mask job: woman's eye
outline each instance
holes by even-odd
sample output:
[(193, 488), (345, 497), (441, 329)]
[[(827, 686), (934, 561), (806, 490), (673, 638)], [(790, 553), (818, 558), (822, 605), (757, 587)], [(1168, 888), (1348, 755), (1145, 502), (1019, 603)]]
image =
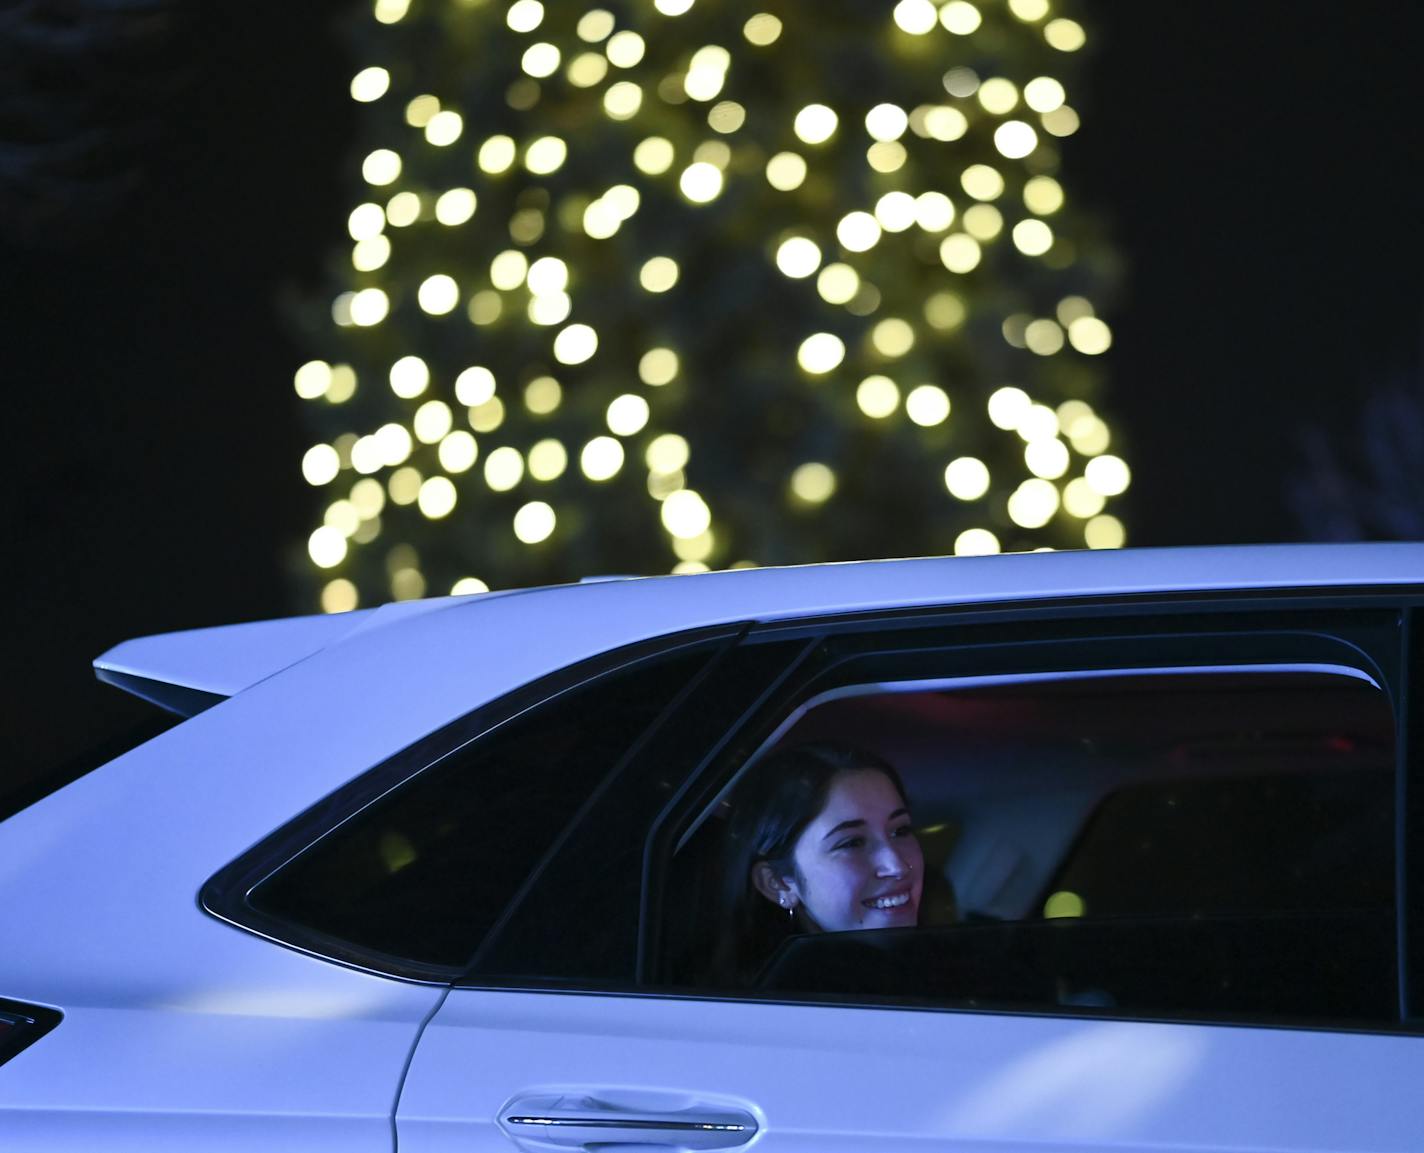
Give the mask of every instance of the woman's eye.
[(837, 844), (834, 848), (837, 850), (849, 848), (860, 848), (864, 843), (863, 837), (851, 837)]
[(914, 835), (914, 830), (912, 825), (907, 824), (899, 827), (892, 831), (892, 837), (898, 838)]

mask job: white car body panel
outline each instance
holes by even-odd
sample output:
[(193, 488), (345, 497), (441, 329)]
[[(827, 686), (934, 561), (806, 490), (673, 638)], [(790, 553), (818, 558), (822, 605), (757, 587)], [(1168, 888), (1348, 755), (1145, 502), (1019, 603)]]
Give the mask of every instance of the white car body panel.
[[(333, 790), (470, 710), (557, 670), (640, 640), (720, 624), (899, 608), (1212, 589), (1340, 588), (1424, 583), (1424, 545), (1377, 545), (1093, 553), (879, 562), (612, 582), (432, 601), (339, 618), (308, 618), (140, 639), (106, 653), (105, 668), (233, 697), (15, 815), (0, 826), (0, 900), (7, 926), (0, 954), (0, 995), (62, 1008), (62, 1026), (0, 1070), (0, 1146), (21, 1149), (390, 1149), (391, 1112), (408, 1056), (444, 988), (371, 975), (267, 941), (203, 913), (196, 894), (210, 876)], [(402, 1149), (510, 1148), (504, 1135), (478, 1127), (509, 1094), (589, 1078), (754, 1100), (765, 1107), (772, 1149), (858, 1149), (923, 1119), (961, 1151), (1010, 1140), (1044, 1149), (1060, 1105), (1087, 1145), (1180, 1147), (1417, 1150), (1424, 1120), (1418, 1106), (1399, 1106), (1424, 1075), (1421, 1041), (1397, 1038), (608, 997), (495, 993), (455, 992), (420, 1045), (402, 1106)], [(1137, 1104), (1125, 1112), (1059, 1052), (1088, 1053)], [(1347, 1134), (1382, 1093), (1395, 1099), (1393, 1128)], [(1158, 1052), (1188, 1055), (1134, 1082), (1136, 1066)], [(860, 1137), (832, 1143), (834, 1123), (858, 1118)], [(1079, 1114), (1067, 1100), (1078, 1087), (1087, 1094)], [(1252, 1102), (1264, 1084), (1277, 1096)]]
[(494, 1122), (511, 1100), (528, 1094), (666, 1091), (706, 1105), (739, 1108), (757, 1118), (756, 1149), (770, 1153), (872, 1153), (909, 1148), (948, 1153), (1100, 1153), (1198, 1153), (1202, 1151), (1417, 1153), (1424, 1130), (1424, 1038), (962, 1013), (455, 989), (427, 1028), (411, 1066), (396, 1117), (401, 1153), (509, 1153), (511, 1142)]

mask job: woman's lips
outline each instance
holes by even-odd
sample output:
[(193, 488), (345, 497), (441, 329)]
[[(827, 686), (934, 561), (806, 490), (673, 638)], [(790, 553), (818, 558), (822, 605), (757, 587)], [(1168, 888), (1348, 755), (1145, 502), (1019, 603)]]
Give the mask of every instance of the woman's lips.
[(866, 899), (861, 903), (868, 908), (885, 911), (901, 908), (909, 904), (911, 897), (910, 890), (906, 889), (901, 891)]

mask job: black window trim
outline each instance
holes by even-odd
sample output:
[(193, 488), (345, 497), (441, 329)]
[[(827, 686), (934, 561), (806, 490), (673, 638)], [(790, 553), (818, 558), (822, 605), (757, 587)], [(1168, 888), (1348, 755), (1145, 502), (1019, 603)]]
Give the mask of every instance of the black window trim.
[(417, 983), (448, 985), (462, 974), (464, 967), (427, 964), (368, 948), (257, 910), (247, 898), (262, 882), (375, 803), (450, 756), (529, 711), (545, 705), (570, 692), (645, 663), (699, 647), (706, 647), (709, 664), (747, 632), (747, 621), (670, 634), (624, 646), (551, 673), (476, 708), (418, 740), (385, 761), (365, 771), (277, 829), (212, 876), (200, 889), (196, 902), (205, 913), (276, 944), (361, 971)]

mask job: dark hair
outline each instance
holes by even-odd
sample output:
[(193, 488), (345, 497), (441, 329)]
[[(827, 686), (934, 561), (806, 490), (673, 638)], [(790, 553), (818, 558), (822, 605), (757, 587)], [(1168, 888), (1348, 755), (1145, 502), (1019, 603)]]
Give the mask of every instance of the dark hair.
[(754, 864), (764, 861), (785, 875), (791, 875), (794, 846), (802, 831), (825, 807), (833, 780), (841, 773), (866, 769), (886, 775), (908, 807), (906, 792), (899, 772), (877, 755), (850, 745), (816, 741), (779, 750), (752, 766), (731, 797), (732, 814), (724, 852), (722, 910), (724, 931), (715, 968), (723, 980), (745, 985), (780, 942), (796, 930), (792, 919), (756, 891), (751, 879)]

